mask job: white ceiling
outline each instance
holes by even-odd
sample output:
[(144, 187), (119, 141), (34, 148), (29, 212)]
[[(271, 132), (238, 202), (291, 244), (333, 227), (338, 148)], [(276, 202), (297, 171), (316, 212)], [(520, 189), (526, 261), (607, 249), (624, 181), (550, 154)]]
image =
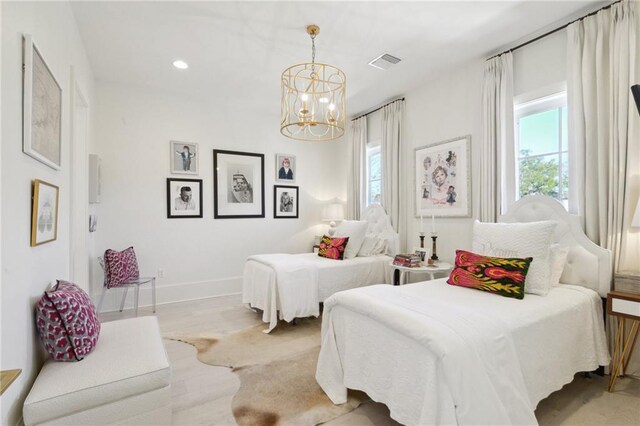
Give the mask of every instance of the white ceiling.
[[(76, 2), (72, 5), (96, 79), (100, 81), (127, 83), (246, 108), (246, 112), (279, 113), (280, 74), (288, 66), (310, 60), (311, 46), (305, 27), (313, 22), (322, 28), (316, 40), (317, 61), (332, 64), (342, 69), (347, 74), (348, 114), (360, 113), (429, 80), (461, 63), (493, 53), (543, 29), (596, 8), (607, 2), (592, 1), (491, 1), (380, 2)], [(389, 53), (402, 59), (401, 63), (387, 71), (378, 70), (366, 64), (381, 53)], [(191, 67), (185, 71), (176, 70), (171, 64), (175, 58), (184, 59)]]

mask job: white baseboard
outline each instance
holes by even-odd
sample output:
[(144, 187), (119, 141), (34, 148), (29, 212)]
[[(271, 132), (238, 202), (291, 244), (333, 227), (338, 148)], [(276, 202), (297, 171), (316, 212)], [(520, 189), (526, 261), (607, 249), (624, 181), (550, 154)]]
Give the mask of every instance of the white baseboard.
[[(156, 304), (158, 305), (214, 297), (220, 297), (240, 294), (242, 289), (242, 277), (233, 277), (221, 279), (195, 282), (177, 283), (161, 285), (156, 278)], [(123, 289), (114, 288), (107, 291), (101, 312), (109, 312), (119, 310), (123, 292)], [(152, 305), (152, 293), (150, 284), (145, 284), (140, 287), (139, 304), (140, 307)], [(133, 288), (130, 288), (125, 303), (125, 309), (132, 309), (134, 301)], [(92, 295), (92, 299), (97, 306), (101, 294), (102, 288), (99, 292)]]

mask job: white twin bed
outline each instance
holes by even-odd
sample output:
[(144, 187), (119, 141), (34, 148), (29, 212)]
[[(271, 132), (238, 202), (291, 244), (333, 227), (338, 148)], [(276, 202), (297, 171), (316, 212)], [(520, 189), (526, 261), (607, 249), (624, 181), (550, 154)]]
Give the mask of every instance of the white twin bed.
[(290, 322), (298, 318), (320, 315), (319, 303), (323, 302), (334, 293), (358, 287), (390, 282), (388, 266), (399, 246), (399, 238), (392, 228), (390, 220), (381, 206), (371, 206), (364, 214), (362, 220), (368, 222), (366, 235), (386, 241), (385, 254), (364, 257), (360, 256), (343, 260), (334, 260), (321, 257), (316, 254), (275, 254), (251, 256), (245, 264), (243, 276), (243, 288), (242, 301), (251, 307), (262, 310), (262, 320), (270, 325), (266, 332), (273, 330), (280, 319)]
[(336, 405), (346, 402), (347, 388), (365, 391), (371, 398), (388, 406), (393, 419), (406, 424), (537, 424), (534, 412), (538, 402), (571, 381), (577, 372), (594, 370), (610, 361), (605, 338), (601, 300), (609, 290), (611, 273), (610, 253), (589, 241), (583, 233), (575, 216), (570, 216), (558, 202), (542, 196), (528, 196), (516, 203), (502, 221), (511, 222), (557, 221), (554, 240), (570, 248), (559, 285), (544, 296), (528, 294), (521, 300), (503, 297), (472, 289), (448, 285), (444, 279), (401, 286), (371, 286), (338, 293), (326, 300), (324, 305), (321, 348), (316, 375), (319, 384)]

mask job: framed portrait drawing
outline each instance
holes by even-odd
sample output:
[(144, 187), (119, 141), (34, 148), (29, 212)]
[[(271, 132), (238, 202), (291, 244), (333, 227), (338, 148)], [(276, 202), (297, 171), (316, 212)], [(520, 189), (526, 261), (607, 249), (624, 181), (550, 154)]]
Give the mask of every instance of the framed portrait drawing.
[(294, 155), (282, 154), (276, 154), (276, 182), (295, 183), (297, 169), (296, 158)]
[(23, 152), (28, 155), (56, 170), (61, 169), (61, 134), (62, 102), (62, 90), (49, 67), (44, 60), (39, 50), (35, 45), (30, 35), (24, 34), (23, 42)]
[(32, 203), (31, 242), (31, 247), (57, 240), (57, 235), (58, 205), (59, 201), (59, 187), (37, 179), (34, 181)]
[(203, 191), (201, 179), (189, 179), (167, 178), (167, 218), (203, 218)]
[(198, 144), (194, 143), (175, 141), (170, 141), (171, 174), (186, 174), (197, 175), (199, 172), (199, 151)]
[(457, 217), (471, 217), (471, 210), (470, 160), (469, 155), (471, 136), (463, 136), (435, 144), (415, 149), (415, 196), (416, 216)]
[(264, 187), (264, 154), (219, 150), (213, 150), (214, 164), (214, 218), (265, 218)]
[(295, 186), (274, 185), (274, 218), (298, 218), (299, 204), (299, 187)]

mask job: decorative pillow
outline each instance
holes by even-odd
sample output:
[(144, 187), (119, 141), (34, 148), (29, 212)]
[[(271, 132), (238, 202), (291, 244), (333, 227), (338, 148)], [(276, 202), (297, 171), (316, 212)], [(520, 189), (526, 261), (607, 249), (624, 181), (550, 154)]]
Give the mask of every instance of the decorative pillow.
[(368, 226), (368, 221), (343, 220), (335, 229), (334, 237), (349, 237), (349, 243), (346, 249), (345, 258), (350, 259), (356, 257), (364, 241)]
[(483, 223), (475, 221), (473, 231), (473, 251), (482, 255), (488, 255), (499, 252), (506, 253), (516, 253), (519, 258), (533, 257), (533, 260), (526, 278), (525, 292), (535, 294), (546, 295), (550, 289), (549, 254), (556, 222), (551, 221), (520, 223)]
[(525, 258), (504, 258), (484, 256), (462, 250), (456, 250), (455, 266), (446, 283), (453, 285), (473, 288), (512, 298), (523, 299), (525, 291), (525, 281), (532, 259), (531, 257)]
[(550, 248), (550, 287), (554, 287), (558, 286), (565, 266), (569, 251), (569, 246), (562, 246), (559, 244), (552, 244)]
[(387, 241), (381, 238), (370, 236), (365, 236), (364, 240), (356, 256), (362, 257), (366, 257), (373, 256), (385, 253), (387, 246)]
[(86, 292), (74, 284), (66, 281), (57, 281), (56, 285), (50, 290), (46, 291), (36, 305), (36, 323), (39, 335), (47, 351), (54, 361), (80, 361), (94, 349), (97, 343), (101, 327), (95, 307)]
[(331, 237), (324, 235), (320, 242), (318, 253), (319, 256), (331, 259), (339, 260), (343, 260), (347, 245), (348, 247), (349, 237)]
[(130, 247), (120, 252), (109, 249), (104, 252), (104, 263), (107, 289), (108, 288), (116, 287), (130, 280), (133, 280), (139, 278), (139, 271), (136, 256), (133, 247)]

